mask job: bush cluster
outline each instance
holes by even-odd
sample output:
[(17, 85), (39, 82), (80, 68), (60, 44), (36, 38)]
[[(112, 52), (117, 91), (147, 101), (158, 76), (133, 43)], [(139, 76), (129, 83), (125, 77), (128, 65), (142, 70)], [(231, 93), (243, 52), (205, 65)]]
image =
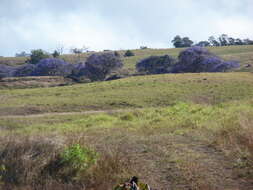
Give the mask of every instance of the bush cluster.
[(83, 81), (83, 80), (87, 81), (87, 79), (91, 81), (98, 81), (105, 80), (109, 77), (111, 73), (119, 69), (123, 66), (123, 64), (119, 56), (112, 52), (108, 52), (108, 53), (97, 54), (93, 54), (89, 57), (88, 58), (85, 63), (82, 63), (74, 64), (74, 69), (73, 67), (72, 73), (69, 77), (79, 81)]
[(88, 77), (89, 78), (93, 81), (105, 80), (108, 75), (113, 71), (123, 66), (123, 64), (118, 56), (114, 56), (116, 55), (113, 53), (105, 53), (103, 54), (94, 54), (89, 57), (86, 62), (86, 73)]
[(37, 63), (33, 73), (34, 76), (67, 76), (71, 74), (72, 73), (73, 65), (66, 62), (60, 59), (54, 58), (46, 58), (48, 59), (44, 59), (40, 60), (38, 64)]
[(16, 68), (13, 74), (14, 77), (18, 77), (33, 76), (34, 74), (34, 72), (36, 68), (36, 65), (32, 64), (24, 64), (26, 65), (22, 65)]
[(138, 63), (137, 63), (136, 67), (138, 72), (150, 74), (156, 74), (169, 73), (174, 63), (175, 65), (175, 59), (167, 55), (163, 56), (151, 56), (147, 58), (142, 60)]
[(0, 79), (3, 78), (7, 77), (11, 77), (12, 76), (14, 71), (13, 67), (6, 65), (0, 64)]
[[(215, 36), (211, 36), (207, 39), (209, 40), (200, 41), (195, 44), (194, 45), (195, 46), (205, 47), (210, 46), (225, 46), (244, 45), (253, 45), (253, 40), (249, 39), (250, 38), (242, 39), (238, 38), (234, 38), (225, 34), (220, 34), (217, 39)], [(194, 46), (193, 45), (193, 41), (188, 37), (184, 37), (182, 38), (178, 35), (174, 37), (174, 38), (172, 41), (173, 45), (177, 48), (188, 47)]]
[(62, 154), (60, 156), (60, 161), (63, 165), (67, 165), (78, 172), (79, 171), (85, 170), (89, 168), (92, 165), (96, 163), (98, 155), (97, 154), (97, 153), (90, 149), (86, 147), (83, 147), (79, 144), (75, 144), (71, 146), (66, 148)]
[(95, 81), (104, 80), (109, 77), (110, 73), (122, 67), (123, 65), (122, 61), (121, 61), (119, 56), (118, 56), (113, 53), (105, 53), (101, 54), (94, 54), (89, 57), (86, 62), (76, 64), (72, 64), (68, 63), (61, 59), (55, 58), (48, 58), (42, 59), (36, 64), (27, 64), (16, 67), (9, 66), (5, 65), (0, 65), (0, 78), (9, 77), (14, 77), (37, 76), (61, 76), (74, 78), (78, 80), (81, 78), (85, 78), (91, 81)]
[(230, 69), (239, 67), (239, 63), (232, 61), (224, 61), (219, 57), (211, 53), (205, 48), (196, 46), (185, 49), (181, 52), (178, 57), (178, 63), (171, 57), (167, 55), (163, 56), (152, 56), (148, 58), (144, 59), (137, 63), (136, 68), (138, 72), (143, 73), (151, 74), (172, 73), (188, 73), (211, 72), (224, 72)]
[(49, 56), (51, 55), (41, 49), (36, 49), (38, 50), (32, 50), (31, 52), (30, 59), (27, 60), (27, 63), (32, 64), (36, 64), (41, 60), (47, 58), (51, 57)]
[[(118, 78), (117, 74), (112, 77), (112, 73), (116, 71), (123, 66), (120, 56), (114, 52), (105, 52), (107, 53), (93, 54), (84, 62), (81, 62), (77, 64), (70, 64), (61, 59), (55, 58), (47, 58), (41, 59), (35, 64), (27, 64), (15, 67), (0, 64), (0, 78), (9, 77), (38, 76), (62, 76), (71, 78), (77, 81), (86, 82), (95, 81), (112, 80)], [(188, 73), (211, 72), (224, 72), (233, 68), (239, 67), (239, 63), (232, 61), (225, 61), (219, 57), (211, 53), (205, 48), (197, 46), (193, 46), (180, 52), (177, 63), (174, 58), (168, 55), (160, 56), (151, 56), (142, 60), (136, 64), (136, 68), (139, 73), (150, 74), (175, 73)]]
[(181, 38), (181, 36), (177, 35), (177, 37), (176, 35), (172, 41), (173, 45), (177, 48), (190, 47), (193, 45), (193, 41), (192, 40), (191, 41), (189, 37), (185, 37)]
[(174, 66), (172, 72), (177, 73), (186, 73), (212, 72), (224, 72), (230, 69), (235, 68), (239, 66), (239, 64), (233, 61), (225, 61), (215, 55), (211, 53), (205, 48), (194, 46), (182, 51), (179, 55), (178, 59), (178, 63)]
[(132, 50), (127, 50), (124, 55), (126, 57), (135, 56), (134, 52), (130, 51)]

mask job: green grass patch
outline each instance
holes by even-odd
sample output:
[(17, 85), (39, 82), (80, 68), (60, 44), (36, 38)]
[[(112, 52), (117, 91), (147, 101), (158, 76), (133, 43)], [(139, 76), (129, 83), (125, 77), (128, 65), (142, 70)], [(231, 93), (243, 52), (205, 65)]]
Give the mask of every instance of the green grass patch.
[(245, 100), (253, 97), (253, 75), (250, 73), (203, 73), (201, 74), (175, 74), (157, 75), (133, 77), (114, 81), (104, 82), (100, 82), (85, 84), (81, 84), (70, 86), (47, 88), (25, 89), (1, 90), (0, 98), (1, 102), (0, 107), (0, 115), (30, 114), (34, 113), (55, 112), (71, 112), (76, 111), (99, 110), (131, 109), (135, 108), (162, 107), (173, 105), (179, 101), (184, 102), (190, 102), (202, 104), (217, 104), (237, 100)]

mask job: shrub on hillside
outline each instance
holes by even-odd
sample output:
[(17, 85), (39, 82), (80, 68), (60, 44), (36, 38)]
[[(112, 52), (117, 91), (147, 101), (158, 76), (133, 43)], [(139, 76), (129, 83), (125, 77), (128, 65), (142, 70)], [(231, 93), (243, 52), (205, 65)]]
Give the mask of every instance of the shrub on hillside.
[(35, 71), (34, 69), (33, 76), (67, 76), (71, 74), (73, 69), (73, 65), (66, 62), (60, 59), (54, 58), (46, 58), (48, 59), (44, 59), (40, 60), (38, 64), (36, 64)]
[(83, 62), (76, 64), (70, 64), (61, 59), (53, 58), (48, 58), (40, 60), (37, 64), (27, 64), (16, 67), (13, 67), (5, 65), (0, 65), (0, 74), (1, 78), (14, 76), (18, 77), (29, 76), (60, 76), (69, 77), (78, 81), (85, 82), (104, 80), (108, 77), (110, 77), (110, 74), (116, 71), (123, 66), (119, 56), (113, 52), (109, 52), (111, 53), (95, 54), (91, 55), (85, 63)]
[(84, 75), (86, 71), (85, 72), (86, 66), (86, 64), (81, 62), (79, 63), (73, 64), (73, 68), (72, 72), (70, 76), (77, 77), (83, 76)]
[(134, 56), (135, 55), (131, 50), (127, 50), (124, 55), (126, 57)]
[(177, 73), (192, 72), (190, 73), (207, 72), (223, 72), (229, 69), (238, 67), (240, 65), (236, 62), (230, 61), (225, 61), (215, 55), (211, 53), (205, 48), (194, 46), (195, 47), (188, 48), (182, 51), (179, 55), (178, 59), (179, 59), (178, 63), (174, 66), (172, 72)]
[(167, 73), (171, 72), (172, 67), (175, 63), (175, 59), (174, 59), (168, 55), (164, 55), (166, 56), (152, 56), (142, 60), (138, 63), (137, 62), (136, 68), (138, 72), (150, 74), (158, 74)]
[(120, 53), (118, 51), (114, 51), (114, 55), (118, 57), (120, 57)]
[(11, 77), (12, 77), (14, 72), (15, 72), (15, 67), (10, 66), (6, 65), (0, 64), (0, 78)]
[[(76, 144), (66, 148), (59, 156), (58, 159), (53, 162), (53, 165), (56, 165), (61, 166), (53, 171), (50, 171), (54, 173), (59, 177), (66, 180), (68, 179), (70, 180), (74, 178), (79, 176), (82, 172), (84, 172), (97, 162), (98, 156), (98, 154), (94, 151), (82, 146), (78, 144)], [(48, 168), (49, 170), (52, 168)]]
[(108, 75), (114, 71), (115, 71), (123, 66), (123, 64), (120, 58), (121, 57), (115, 56), (115, 54), (110, 52), (111, 53), (95, 54), (91, 55), (87, 60), (85, 64), (85, 69), (82, 70), (83, 74), (93, 81), (105, 80)]
[(57, 58), (61, 55), (60, 54), (56, 49), (52, 54), (52, 56), (55, 58)]
[(37, 64), (40, 60), (45, 59), (50, 57), (50, 55), (41, 49), (36, 49), (38, 50), (32, 50), (31, 53), (30, 58), (31, 59), (27, 60), (27, 63), (33, 64)]
[(88, 77), (86, 65), (84, 62), (79, 62), (81, 63), (73, 64), (73, 68), (71, 74), (66, 77), (70, 78), (76, 82), (84, 83), (88, 83), (92, 81), (88, 78)]
[(140, 49), (143, 50), (148, 49), (148, 47), (146, 46), (140, 46)]
[(63, 153), (61, 155), (61, 163), (67, 165), (69, 165), (71, 168), (79, 170), (84, 170), (88, 169), (91, 165), (96, 163), (97, 159), (97, 153), (93, 151), (88, 148), (80, 146), (79, 144), (75, 144), (65, 149)]
[(185, 37), (181, 38), (181, 36), (177, 35), (177, 37), (176, 35), (172, 41), (173, 45), (177, 48), (187, 47), (191, 47), (193, 43), (192, 39), (191, 41), (189, 37)]
[(18, 77), (33, 76), (33, 74), (36, 68), (36, 65), (32, 64), (24, 64), (26, 65), (22, 65), (18, 67), (17, 68), (14, 73), (13, 76)]

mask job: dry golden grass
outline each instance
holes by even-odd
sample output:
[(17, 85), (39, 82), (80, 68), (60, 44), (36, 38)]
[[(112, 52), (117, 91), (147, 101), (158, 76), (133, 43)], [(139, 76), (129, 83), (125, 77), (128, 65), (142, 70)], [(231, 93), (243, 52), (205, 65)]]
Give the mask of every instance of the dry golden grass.
[[(1, 179), (5, 184), (21, 188), (26, 187), (32, 189), (53, 189), (53, 187), (69, 189), (82, 189), (84, 185), (89, 189), (111, 189), (117, 184), (134, 175), (140, 176), (141, 180), (149, 184), (155, 189), (181, 189), (185, 190), (192, 189), (200, 190), (209, 189), (232, 189), (251, 190), (253, 186), (252, 181), (253, 177), (252, 158), (252, 118), (253, 109), (250, 102), (239, 101), (216, 105), (205, 105), (180, 103), (174, 106), (163, 108), (156, 108), (116, 113), (109, 113), (70, 115), (55, 115), (42, 117), (12, 118), (2, 119), (0, 126), (6, 126), (1, 131), (1, 144), (0, 149), (1, 163), (10, 168)], [(69, 174), (69, 179), (64, 180), (59, 176), (58, 169), (54, 169), (58, 162), (58, 155), (67, 145), (78, 144), (90, 147), (98, 152), (100, 157), (97, 163), (87, 171), (75, 177)], [(51, 176), (47, 169), (49, 163), (56, 175)], [(14, 176), (19, 183), (8, 180)]]
[[(35, 136), (31, 137), (19, 136), (8, 136), (1, 139), (0, 166), (1, 166), (0, 173), (1, 179), (0, 188), (7, 189), (45, 189), (49, 190), (58, 189), (83, 189), (87, 190), (92, 189), (100, 190), (105, 189), (109, 189), (119, 181), (126, 180), (128, 176), (131, 176), (134, 170), (127, 154), (123, 154), (123, 152), (113, 151), (107, 148), (100, 151), (99, 158), (96, 164), (87, 170), (83, 171), (76, 176), (71, 173), (72, 170), (68, 170), (67, 166), (62, 165), (59, 160), (59, 156), (65, 147), (73, 140), (70, 138), (56, 136), (46, 137)], [(62, 172), (64, 172), (64, 176), (62, 176)]]

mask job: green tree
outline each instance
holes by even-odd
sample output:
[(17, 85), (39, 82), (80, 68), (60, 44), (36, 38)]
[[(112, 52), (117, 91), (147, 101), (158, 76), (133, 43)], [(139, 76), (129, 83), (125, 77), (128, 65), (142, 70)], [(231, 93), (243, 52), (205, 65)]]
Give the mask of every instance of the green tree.
[(185, 37), (181, 40), (183, 41), (183, 47), (191, 47), (193, 45), (193, 41), (192, 40), (191, 41), (189, 37)]
[(191, 47), (193, 43), (192, 39), (191, 41), (189, 37), (185, 37), (181, 38), (178, 34), (177, 37), (176, 35), (172, 41), (173, 45), (177, 48), (187, 47)]
[(173, 45), (177, 48), (183, 47), (183, 43), (182, 39), (178, 34), (177, 37), (176, 35), (172, 41)]
[(55, 59), (56, 58), (60, 56), (60, 53), (56, 50), (55, 50), (52, 55)]
[(220, 42), (219, 44), (218, 40), (215, 40), (217, 39), (213, 36), (210, 36), (208, 40), (211, 45), (214, 46), (220, 46)]
[(35, 49), (37, 50), (32, 50), (31, 53), (30, 58), (27, 62), (31, 64), (36, 64), (41, 60), (47, 58), (51, 57), (50, 56), (50, 55), (41, 49)]
[(131, 50), (127, 50), (124, 55), (126, 57), (134, 56), (135, 55)]
[(223, 34), (218, 38), (221, 45), (221, 46), (225, 46), (229, 45), (229, 41), (228, 38), (229, 38), (227, 34)]

